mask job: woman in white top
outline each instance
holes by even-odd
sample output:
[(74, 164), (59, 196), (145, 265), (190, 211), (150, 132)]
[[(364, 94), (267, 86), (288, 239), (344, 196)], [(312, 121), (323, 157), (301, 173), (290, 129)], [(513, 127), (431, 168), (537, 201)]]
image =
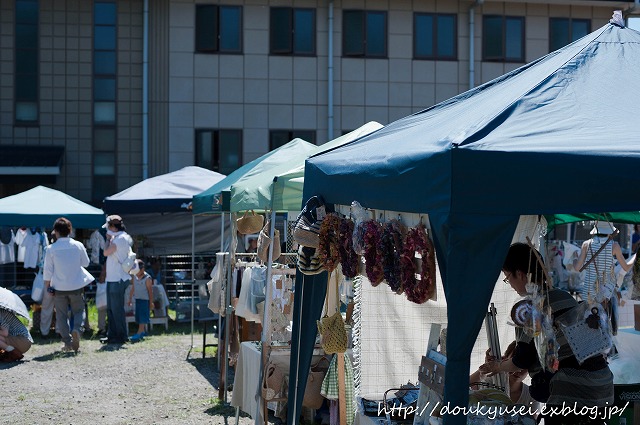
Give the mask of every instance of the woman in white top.
[(104, 250), (104, 254), (106, 258), (107, 304), (107, 308), (108, 328), (107, 337), (99, 339), (103, 343), (125, 344), (128, 340), (128, 332), (125, 314), (125, 292), (130, 282), (131, 276), (122, 268), (122, 264), (128, 256), (132, 243), (131, 237), (126, 233), (124, 224), (121, 217), (117, 215), (111, 215), (107, 217), (107, 241)]

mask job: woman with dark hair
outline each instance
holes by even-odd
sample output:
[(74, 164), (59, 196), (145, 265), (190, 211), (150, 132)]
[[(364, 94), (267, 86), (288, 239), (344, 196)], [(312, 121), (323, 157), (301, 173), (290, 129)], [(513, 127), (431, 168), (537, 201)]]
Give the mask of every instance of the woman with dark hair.
[[(556, 319), (579, 304), (567, 291), (552, 288), (545, 278), (544, 265), (538, 260), (539, 254), (527, 244), (517, 243), (511, 246), (503, 264), (502, 270), (505, 275), (504, 281), (508, 284), (520, 295), (524, 296), (531, 292), (530, 283), (536, 284), (545, 297), (544, 308), (550, 307), (558, 346), (558, 369), (556, 373), (545, 372), (539, 361), (533, 338), (525, 333), (523, 328), (516, 328), (516, 346), (514, 354), (510, 359), (485, 363), (480, 369), (484, 373), (491, 375), (501, 372), (511, 372), (521, 369), (527, 369), (531, 378), (531, 395), (538, 401), (547, 403), (547, 407), (564, 405), (572, 408), (575, 404), (578, 408), (585, 407), (603, 407), (613, 404), (614, 399), (613, 384), (613, 376), (603, 355), (599, 354), (587, 359), (580, 365), (560, 328), (556, 323)], [(564, 424), (603, 424), (602, 420), (592, 422), (587, 415), (554, 415), (545, 417), (545, 425)]]

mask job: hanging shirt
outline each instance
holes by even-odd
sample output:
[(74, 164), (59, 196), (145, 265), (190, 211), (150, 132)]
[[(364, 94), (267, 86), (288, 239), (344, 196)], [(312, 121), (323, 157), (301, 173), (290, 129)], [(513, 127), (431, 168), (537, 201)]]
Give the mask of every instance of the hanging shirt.
[(21, 228), (17, 230), (15, 237), (15, 242), (18, 247), (17, 258), (17, 262), (24, 262), (25, 253), (26, 249), (22, 244), (26, 236), (27, 232), (29, 232), (28, 229), (23, 229)]
[(11, 263), (15, 262), (15, 236), (13, 230), (10, 230), (10, 240), (5, 244), (0, 239), (0, 264), (4, 264)]
[(92, 264), (101, 264), (100, 259), (103, 250), (104, 250), (106, 243), (105, 239), (98, 229), (91, 234), (89, 241), (89, 246), (91, 250), (91, 255), (90, 259)]
[(24, 249), (24, 255), (23, 260), (24, 264), (24, 268), (36, 268), (40, 255), (40, 251), (43, 244), (42, 237), (40, 232), (35, 232), (35, 233), (30, 230), (26, 230), (23, 238), (20, 244)]

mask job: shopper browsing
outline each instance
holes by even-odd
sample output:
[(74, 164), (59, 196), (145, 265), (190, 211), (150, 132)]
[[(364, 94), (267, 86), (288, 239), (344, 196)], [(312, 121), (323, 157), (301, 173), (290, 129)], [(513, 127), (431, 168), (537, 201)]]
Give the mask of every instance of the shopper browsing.
[(153, 281), (151, 277), (145, 270), (144, 260), (136, 260), (137, 267), (134, 268), (135, 272), (131, 279), (131, 290), (129, 296), (128, 304), (132, 305), (135, 299), (135, 320), (138, 325), (138, 332), (130, 338), (130, 342), (138, 342), (146, 336), (146, 327), (150, 321), (150, 313), (153, 308), (152, 299), (153, 301), (153, 295), (152, 291)]
[(108, 332), (107, 337), (99, 339), (103, 343), (109, 343), (122, 344), (128, 342), (128, 333), (124, 305), (126, 289), (130, 282), (131, 276), (123, 270), (122, 263), (127, 259), (131, 246), (133, 242), (131, 237), (127, 234), (125, 226), (121, 217), (117, 215), (109, 215), (105, 225), (107, 229), (107, 240), (104, 251), (106, 258), (107, 304)]

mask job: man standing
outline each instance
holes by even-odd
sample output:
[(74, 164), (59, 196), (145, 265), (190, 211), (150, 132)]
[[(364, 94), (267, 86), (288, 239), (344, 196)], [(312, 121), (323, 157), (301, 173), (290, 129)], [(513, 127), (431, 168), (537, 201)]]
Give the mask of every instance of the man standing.
[(121, 217), (117, 215), (111, 215), (107, 217), (106, 229), (107, 227), (107, 241), (104, 250), (104, 254), (107, 258), (106, 263), (107, 298), (107, 310), (108, 330), (107, 337), (99, 339), (103, 343), (111, 343), (122, 344), (128, 342), (128, 332), (125, 314), (124, 301), (125, 303), (125, 292), (131, 280), (131, 276), (123, 269), (122, 264), (127, 258), (133, 241), (127, 233)]
[[(46, 291), (54, 290), (54, 304), (56, 312), (56, 326), (64, 344), (62, 351), (78, 351), (81, 337), (84, 308), (84, 287), (94, 280), (84, 267), (89, 266), (89, 259), (85, 248), (83, 244), (69, 237), (72, 230), (72, 225), (70, 221), (61, 217), (54, 222), (54, 233), (57, 241), (47, 249), (45, 257), (43, 274)], [(73, 329), (70, 336), (67, 311), (70, 307), (73, 318)]]

